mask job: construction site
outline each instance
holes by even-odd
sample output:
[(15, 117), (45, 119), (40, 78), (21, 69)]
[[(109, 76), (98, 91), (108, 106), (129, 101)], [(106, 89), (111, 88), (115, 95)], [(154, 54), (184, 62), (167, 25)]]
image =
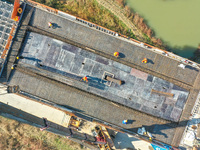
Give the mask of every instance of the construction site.
[[(0, 65), (1, 72), (0, 77), (1, 86), (0, 89), (0, 115), (13, 117), (32, 125), (38, 127), (42, 130), (46, 130), (66, 137), (84, 145), (91, 149), (135, 149), (139, 148), (145, 150), (149, 147), (162, 150), (167, 149), (173, 150), (180, 149), (192, 149), (193, 146), (199, 146), (200, 129), (198, 125), (200, 121), (199, 100), (200, 65), (194, 62), (166, 51), (127, 37), (123, 35), (77, 17), (29, 0), (25, 1), (15, 0), (14, 5), (0, 0), (0, 50), (1, 54)], [(137, 139), (137, 141), (143, 141), (142, 148), (132, 143), (131, 138)], [(115, 54), (117, 51), (117, 58)]]

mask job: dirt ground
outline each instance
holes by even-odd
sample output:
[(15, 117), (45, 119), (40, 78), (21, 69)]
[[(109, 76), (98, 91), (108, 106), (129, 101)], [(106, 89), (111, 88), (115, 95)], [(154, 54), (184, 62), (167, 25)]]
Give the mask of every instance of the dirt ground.
[(86, 150), (86, 148), (84, 148), (79, 144), (69, 140), (63, 137), (55, 135), (55, 134), (44, 131), (40, 131), (40, 129), (17, 121), (0, 116), (0, 149), (3, 150), (34, 150), (63, 150)]

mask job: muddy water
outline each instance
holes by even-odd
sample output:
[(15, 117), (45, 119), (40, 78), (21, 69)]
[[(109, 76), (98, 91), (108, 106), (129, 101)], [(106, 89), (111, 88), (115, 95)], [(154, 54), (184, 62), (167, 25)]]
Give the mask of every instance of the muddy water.
[(181, 56), (188, 58), (192, 56), (194, 51), (196, 50), (200, 41), (200, 0), (127, 0), (127, 5), (135, 11), (139, 13), (145, 19), (147, 23), (154, 31), (156, 37), (161, 38), (167, 45), (171, 47), (171, 51)]

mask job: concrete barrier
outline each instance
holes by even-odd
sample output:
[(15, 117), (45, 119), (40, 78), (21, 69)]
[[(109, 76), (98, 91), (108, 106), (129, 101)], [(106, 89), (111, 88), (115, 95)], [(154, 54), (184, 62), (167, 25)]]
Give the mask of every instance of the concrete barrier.
[(76, 20), (76, 17), (69, 14), (65, 13), (61, 11), (58, 11), (58, 15), (59, 15), (67, 19), (74, 21)]

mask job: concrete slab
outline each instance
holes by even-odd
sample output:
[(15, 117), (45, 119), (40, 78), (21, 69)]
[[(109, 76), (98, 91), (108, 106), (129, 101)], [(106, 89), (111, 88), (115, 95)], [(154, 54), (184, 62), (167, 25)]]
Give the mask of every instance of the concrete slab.
[(145, 141), (142, 141), (128, 134), (118, 132), (115, 137), (114, 140), (114, 144), (117, 150), (118, 149), (123, 149), (121, 150), (125, 149), (124, 150), (129, 148), (132, 149), (150, 150), (151, 150), (152, 146), (151, 148), (151, 144)]
[(23, 110), (23, 111), (38, 117), (41, 118), (46, 118), (50, 121), (62, 126), (68, 127), (68, 125), (69, 119), (66, 119), (71, 117), (69, 116), (67, 116), (64, 112), (54, 108), (42, 104), (28, 99), (15, 94), (7, 94), (9, 93), (1, 95), (0, 96), (0, 102), (11, 106), (18, 109)]
[(145, 80), (147, 80), (148, 74), (133, 68), (132, 67), (130, 74), (138, 78)]
[[(180, 117), (180, 113), (183, 107), (186, 102), (189, 92), (188, 91), (173, 84), (167, 81), (127, 66), (122, 64), (97, 55), (80, 48), (74, 46), (70, 44), (59, 41), (36, 33), (30, 32), (26, 37), (26, 41), (24, 45), (22, 50), (21, 55), (24, 59), (20, 59), (20, 63), (25, 63), (37, 68), (38, 67), (52, 72), (57, 73), (72, 79), (76, 80), (80, 80), (84, 76), (88, 75), (88, 82), (85, 86), (89, 89), (82, 88), (77, 85), (77, 87), (110, 100), (124, 105), (134, 109), (139, 110), (152, 115), (177, 122)], [(101, 79), (105, 71), (109, 73), (114, 75), (116, 79), (122, 80), (125, 84), (117, 85), (116, 83), (112, 83), (110, 87), (107, 85), (107, 81)], [(152, 89), (159, 91), (168, 92), (173, 92), (175, 96), (172, 98), (175, 102), (175, 105), (172, 106), (166, 103), (166, 97), (161, 95), (156, 94), (151, 92)], [(43, 89), (38, 89), (42, 91), (49, 89), (49, 86)], [(177, 112), (175, 110), (179, 110), (179, 115), (171, 114)], [(158, 111), (162, 109), (162, 113)], [(173, 108), (178, 108), (172, 111)], [(45, 95), (46, 91), (42, 94)], [(37, 64), (43, 64), (41, 66)], [(169, 110), (167, 109), (172, 108)]]

